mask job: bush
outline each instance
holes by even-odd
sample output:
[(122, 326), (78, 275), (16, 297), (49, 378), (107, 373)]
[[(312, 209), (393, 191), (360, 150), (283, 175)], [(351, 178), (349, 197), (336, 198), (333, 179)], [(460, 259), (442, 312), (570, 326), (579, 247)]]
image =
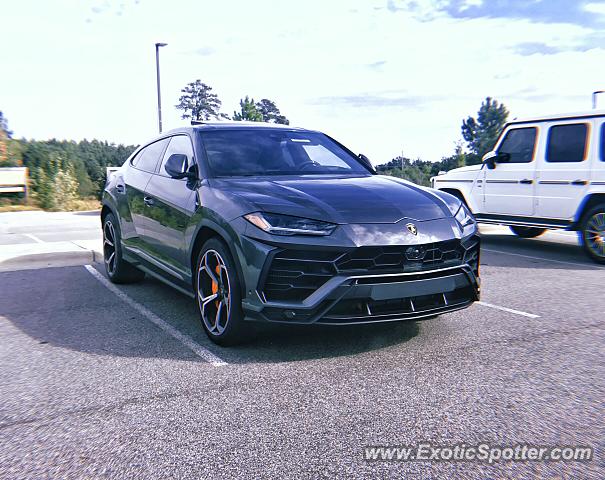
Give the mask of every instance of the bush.
[(56, 173), (48, 175), (43, 168), (37, 174), (37, 178), (35, 188), (35, 197), (41, 208), (48, 210), (69, 210), (74, 208), (76, 202), (79, 198), (78, 193), (78, 183), (73, 172), (73, 168), (69, 165), (65, 170), (58, 168)]

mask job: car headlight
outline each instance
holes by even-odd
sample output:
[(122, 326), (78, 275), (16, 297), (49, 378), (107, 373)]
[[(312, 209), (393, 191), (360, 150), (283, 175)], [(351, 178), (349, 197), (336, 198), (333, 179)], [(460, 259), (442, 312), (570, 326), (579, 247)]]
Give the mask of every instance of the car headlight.
[(330, 235), (337, 225), (331, 223), (310, 219), (292, 216), (259, 212), (244, 215), (244, 218), (260, 229), (268, 233), (279, 235), (312, 235), (321, 236)]
[(465, 237), (473, 233), (476, 229), (476, 222), (474, 218), (466, 205), (463, 202), (454, 217), (462, 230), (462, 237)]

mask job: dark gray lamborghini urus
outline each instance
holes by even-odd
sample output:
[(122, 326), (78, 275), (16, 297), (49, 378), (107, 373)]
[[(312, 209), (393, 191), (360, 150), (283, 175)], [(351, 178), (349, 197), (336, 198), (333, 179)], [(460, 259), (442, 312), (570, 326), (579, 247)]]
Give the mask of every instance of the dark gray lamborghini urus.
[(110, 280), (117, 283), (141, 280), (146, 272), (196, 299), (203, 327), (212, 341), (225, 346), (245, 338), (247, 321), (298, 323), (348, 324), (418, 319), (464, 308), (479, 299), (479, 240), (475, 221), (463, 201), (446, 193), (418, 186), (398, 178), (377, 175), (365, 155), (356, 155), (329, 136), (317, 131), (261, 123), (217, 122), (173, 130), (140, 147), (108, 181), (103, 196), (102, 221), (105, 267)]

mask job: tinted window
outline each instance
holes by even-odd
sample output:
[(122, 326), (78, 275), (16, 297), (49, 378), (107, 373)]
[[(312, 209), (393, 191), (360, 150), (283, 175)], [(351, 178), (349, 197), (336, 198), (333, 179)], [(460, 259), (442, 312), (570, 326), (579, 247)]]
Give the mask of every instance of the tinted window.
[(549, 131), (546, 160), (549, 162), (580, 162), (584, 160), (585, 156), (587, 133), (587, 124), (570, 124), (568, 125), (560, 125), (551, 127)]
[(358, 174), (369, 173), (358, 161), (355, 156), (321, 133), (311, 132), (282, 131), (275, 129), (251, 129), (249, 130), (230, 130), (202, 132), (202, 140), (206, 151), (209, 167), (214, 176), (289, 175)]
[(537, 130), (534, 126), (530, 128), (522, 128), (509, 130), (506, 135), (499, 148), (498, 153), (505, 153), (509, 154), (509, 159), (506, 163), (528, 163), (533, 161)]
[(600, 155), (601, 161), (605, 161), (605, 123), (603, 123), (601, 127), (601, 134), (600, 151)]
[(188, 166), (192, 165), (193, 161), (193, 151), (192, 147), (191, 142), (188, 136), (182, 135), (178, 135), (180, 136), (171, 137), (169, 145), (164, 154), (160, 168), (159, 173), (164, 176), (169, 176), (165, 170), (165, 164), (169, 157), (173, 154), (183, 154), (187, 155), (188, 159)]
[(170, 139), (164, 139), (153, 143), (143, 148), (133, 160), (133, 165), (137, 168), (149, 172), (154, 172), (158, 161), (164, 150), (169, 140)]

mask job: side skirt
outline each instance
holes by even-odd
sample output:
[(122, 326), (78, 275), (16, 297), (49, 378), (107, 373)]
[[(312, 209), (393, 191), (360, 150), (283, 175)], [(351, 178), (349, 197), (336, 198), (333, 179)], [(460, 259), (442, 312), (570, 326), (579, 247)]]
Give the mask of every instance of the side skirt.
[(491, 214), (476, 214), (475, 216), (478, 222), (482, 223), (503, 225), (510, 226), (522, 226), (555, 229), (559, 229), (574, 230), (574, 223), (567, 220), (560, 220), (544, 218), (514, 216)]

